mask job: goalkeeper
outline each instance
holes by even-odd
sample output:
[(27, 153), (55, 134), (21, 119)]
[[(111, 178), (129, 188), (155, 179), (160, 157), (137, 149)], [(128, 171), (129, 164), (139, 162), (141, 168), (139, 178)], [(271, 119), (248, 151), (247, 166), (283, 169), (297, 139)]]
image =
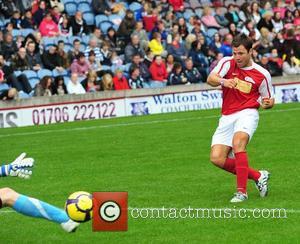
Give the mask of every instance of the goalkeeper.
[[(71, 220), (68, 216), (65, 211), (54, 206), (39, 200), (20, 194), (16, 192), (10, 188), (4, 187), (6, 188), (0, 188), (0, 208), (5, 207), (10, 207), (21, 214), (29, 216), (38, 218), (42, 218), (61, 224), (63, 229), (68, 232), (74, 232), (79, 224)], [(34, 164), (34, 158), (26, 158), (26, 154), (22, 153), (20, 156), (15, 159), (12, 163), (0, 166), (0, 177), (4, 177), (8, 176), (19, 177), (25, 179), (29, 179), (32, 173), (32, 168)]]

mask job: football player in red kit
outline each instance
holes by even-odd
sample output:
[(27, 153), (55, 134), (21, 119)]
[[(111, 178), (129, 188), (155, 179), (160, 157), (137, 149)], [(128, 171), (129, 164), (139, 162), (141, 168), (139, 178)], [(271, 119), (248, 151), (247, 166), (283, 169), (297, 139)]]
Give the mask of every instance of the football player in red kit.
[(248, 179), (254, 180), (261, 197), (265, 197), (268, 192), (268, 186), (269, 172), (264, 170), (258, 171), (249, 167), (246, 148), (257, 127), (259, 119), (258, 109), (260, 106), (265, 109), (273, 108), (274, 102), (274, 98), (271, 81), (271, 77), (269, 72), (251, 60), (252, 48), (252, 42), (250, 38), (243, 34), (234, 37), (232, 44), (233, 50), (233, 56), (221, 59), (217, 65), (208, 76), (207, 83), (214, 87), (221, 86), (223, 93), (222, 115), (219, 121), (219, 124), (214, 134), (212, 139), (210, 159), (213, 164), (237, 176), (237, 190), (234, 196), (231, 200), (233, 203), (245, 201), (248, 197), (247, 192), (247, 183)]

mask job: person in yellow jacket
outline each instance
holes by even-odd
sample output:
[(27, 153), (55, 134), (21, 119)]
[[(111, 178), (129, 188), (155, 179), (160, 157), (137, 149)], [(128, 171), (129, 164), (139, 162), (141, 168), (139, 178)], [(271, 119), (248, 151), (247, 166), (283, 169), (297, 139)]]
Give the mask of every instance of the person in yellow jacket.
[(154, 55), (160, 55), (164, 57), (167, 55), (167, 51), (164, 48), (162, 44), (161, 38), (161, 34), (159, 32), (155, 32), (153, 35), (153, 39), (150, 41), (148, 45), (151, 51)]

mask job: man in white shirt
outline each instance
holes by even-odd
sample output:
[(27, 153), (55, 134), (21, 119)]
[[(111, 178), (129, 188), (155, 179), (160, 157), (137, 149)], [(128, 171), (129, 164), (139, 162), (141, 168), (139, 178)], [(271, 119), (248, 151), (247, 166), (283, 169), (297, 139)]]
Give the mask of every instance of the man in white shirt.
[(78, 78), (78, 74), (76, 73), (72, 73), (71, 76), (71, 78), (67, 85), (67, 90), (69, 94), (83, 94), (87, 92), (85, 90), (79, 81)]

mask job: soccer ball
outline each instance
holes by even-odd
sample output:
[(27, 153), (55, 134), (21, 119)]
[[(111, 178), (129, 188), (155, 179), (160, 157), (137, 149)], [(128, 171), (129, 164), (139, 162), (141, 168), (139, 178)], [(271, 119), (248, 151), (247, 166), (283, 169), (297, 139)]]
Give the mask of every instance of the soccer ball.
[(69, 196), (66, 202), (65, 209), (68, 215), (73, 221), (80, 222), (84, 222), (89, 221), (92, 217), (92, 213), (93, 205), (92, 196), (89, 192), (79, 191), (74, 193)]

